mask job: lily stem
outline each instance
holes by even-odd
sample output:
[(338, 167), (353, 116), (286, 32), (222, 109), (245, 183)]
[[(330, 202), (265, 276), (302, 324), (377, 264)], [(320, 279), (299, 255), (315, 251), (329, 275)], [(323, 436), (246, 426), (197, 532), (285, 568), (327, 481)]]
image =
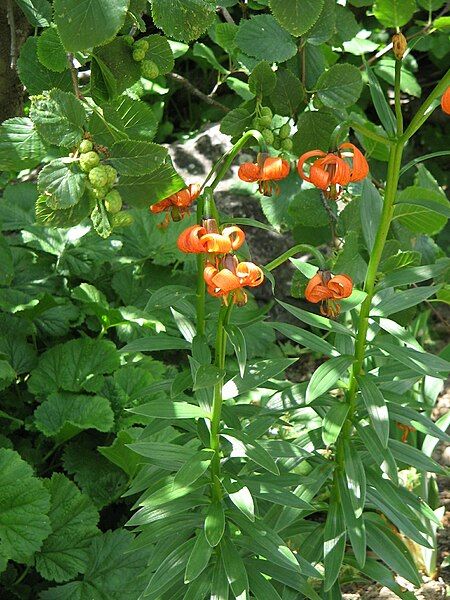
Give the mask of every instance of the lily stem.
[[(214, 453), (211, 463), (211, 479), (212, 497), (214, 501), (220, 501), (222, 498), (222, 491), (220, 479), (220, 427), (223, 397), (222, 391), (223, 387), (223, 380), (221, 379), (214, 387), (214, 393), (211, 419), (210, 440), (210, 446)], [(223, 373), (225, 369), (225, 365), (227, 338), (226, 327), (228, 325), (233, 304), (233, 299), (230, 293), (229, 300), (229, 306), (223, 304), (220, 310), (217, 328), (215, 351), (215, 366)]]
[[(196, 301), (197, 335), (203, 336), (205, 333), (205, 311), (206, 285), (204, 280), (205, 254), (198, 254), (197, 259), (197, 278)], [(205, 202), (204, 198), (200, 195), (197, 205), (197, 224), (201, 225), (203, 217), (204, 207)]]

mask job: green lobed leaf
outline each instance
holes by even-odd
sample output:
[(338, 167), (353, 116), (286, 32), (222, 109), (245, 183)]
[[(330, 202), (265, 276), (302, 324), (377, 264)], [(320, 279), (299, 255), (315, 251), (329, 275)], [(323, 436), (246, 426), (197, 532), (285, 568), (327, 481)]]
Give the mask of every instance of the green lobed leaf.
[(324, 0), (290, 0), (288, 3), (283, 0), (270, 0), (270, 7), (273, 14), (279, 23), (294, 36), (300, 36), (307, 32), (318, 20), (324, 5)]
[(84, 572), (87, 566), (87, 549), (93, 536), (100, 534), (97, 528), (99, 517), (98, 512), (87, 495), (81, 494), (76, 485), (60, 473), (54, 473), (51, 479), (45, 481), (46, 489), (50, 492), (51, 500), (49, 513), (52, 530), (51, 534), (47, 537), (35, 558), (37, 571), (46, 579), (61, 582), (75, 578), (79, 573)]
[(354, 66), (349, 64), (339, 63), (331, 67), (324, 73), (319, 78), (316, 84), (317, 96), (327, 107), (339, 109), (350, 106), (356, 102), (361, 94), (363, 85), (360, 71)]
[(2, 491), (0, 502), (0, 538), (3, 556), (18, 562), (26, 562), (30, 560), (33, 554), (41, 548), (44, 540), (51, 532), (51, 525), (47, 515), (50, 505), (50, 495), (41, 480), (34, 476), (31, 466), (22, 459), (17, 452), (9, 449), (0, 448), (0, 487)]
[(288, 32), (280, 26), (271, 15), (265, 14), (252, 17), (246, 20), (241, 20), (236, 37), (236, 45), (245, 53), (260, 60), (264, 60), (280, 63), (292, 58), (297, 52), (297, 48)]
[(75, 0), (54, 0), (54, 19), (62, 42), (65, 49), (70, 52), (77, 52), (87, 50), (104, 44), (114, 37), (124, 23), (130, 0), (86, 0), (82, 2)]
[(61, 91), (62, 90), (54, 89), (49, 92), (41, 96), (34, 98), (30, 111), (30, 116), (36, 126), (38, 132), (44, 140), (51, 144), (63, 146), (70, 148), (74, 146), (80, 142), (83, 136), (83, 125), (85, 124), (86, 114), (83, 106), (74, 94)]
[(210, 3), (204, 0), (151, 0), (152, 14), (153, 20), (156, 26), (162, 29), (168, 37), (185, 42), (189, 42), (196, 39), (212, 24), (214, 17), (214, 6)]
[(354, 360), (352, 356), (343, 355), (343, 356), (334, 357), (321, 364), (314, 372), (308, 384), (306, 395), (306, 402), (309, 403), (325, 393), (332, 388), (345, 373)]

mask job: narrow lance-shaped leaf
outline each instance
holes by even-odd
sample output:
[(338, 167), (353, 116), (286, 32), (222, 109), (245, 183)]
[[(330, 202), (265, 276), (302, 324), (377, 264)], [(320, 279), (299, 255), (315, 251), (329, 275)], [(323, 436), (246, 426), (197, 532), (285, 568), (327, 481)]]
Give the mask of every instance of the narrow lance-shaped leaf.
[(354, 510), (349, 488), (347, 486), (347, 481), (344, 474), (340, 472), (337, 476), (338, 487), (343, 514), (349, 537), (355, 556), (359, 566), (364, 566), (366, 558), (366, 537), (364, 520), (361, 515), (357, 516)]
[(353, 357), (344, 355), (343, 356), (335, 357), (330, 359), (318, 367), (311, 377), (306, 393), (306, 402), (309, 403), (320, 396), (325, 393), (334, 386), (352, 363), (353, 361)]
[(360, 391), (366, 407), (372, 424), (384, 448), (386, 448), (388, 443), (389, 433), (389, 415), (386, 403), (381, 392), (373, 381), (367, 376), (359, 377), (357, 379)]
[(186, 567), (184, 578), (185, 584), (195, 580), (204, 570), (208, 566), (212, 552), (212, 548), (207, 541), (204, 532), (200, 531), (196, 539), (195, 544), (189, 557)]
[(205, 536), (208, 543), (211, 547), (217, 546), (222, 538), (225, 528), (225, 518), (223, 506), (220, 502), (216, 501), (211, 504), (205, 520), (204, 527)]
[(344, 403), (338, 403), (330, 408), (327, 412), (323, 421), (322, 428), (322, 438), (326, 446), (329, 446), (335, 443), (346, 420), (349, 409), (349, 405)]
[(202, 476), (208, 468), (215, 451), (208, 449), (203, 449), (190, 458), (180, 469), (176, 474), (174, 480), (174, 484), (181, 486), (189, 486)]
[(332, 588), (339, 575), (344, 555), (346, 539), (346, 530), (342, 507), (335, 495), (331, 499), (324, 531), (324, 563), (325, 571), (324, 590), (327, 591)]
[(248, 600), (249, 584), (247, 575), (244, 563), (237, 549), (231, 540), (231, 539), (226, 536), (222, 540), (220, 546), (222, 560), (229, 584), (235, 597), (240, 600)]

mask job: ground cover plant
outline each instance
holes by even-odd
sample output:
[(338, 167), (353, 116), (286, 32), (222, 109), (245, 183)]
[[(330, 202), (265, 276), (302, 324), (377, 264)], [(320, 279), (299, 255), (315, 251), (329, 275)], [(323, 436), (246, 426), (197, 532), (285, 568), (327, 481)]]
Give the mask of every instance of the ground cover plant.
[[(450, 350), (445, 335), (449, 287), (448, 133), (450, 129), (450, 6), (439, 0), (259, 0), (214, 2), (209, 0), (7, 0), (0, 9), (0, 159), (2, 190), (0, 205), (0, 422), (0, 584), (4, 598), (59, 600), (340, 599), (347, 583), (378, 582), (404, 600), (413, 600), (424, 575), (434, 578), (446, 567), (438, 564), (437, 535), (444, 517), (435, 477), (449, 472), (432, 457), (438, 443), (448, 441), (449, 414), (434, 422), (432, 412), (450, 369)], [(204, 178), (183, 179), (172, 163), (169, 146), (191, 138), (213, 122), (232, 141)], [(246, 242), (250, 230), (275, 231), (290, 241), (285, 252), (260, 265), (257, 248)], [(230, 215), (222, 201), (218, 209), (217, 188), (226, 179), (244, 207), (250, 196), (259, 200), (264, 220)], [(280, 297), (276, 272), (290, 263), (293, 281), (289, 297)], [(271, 303), (256, 300), (262, 285), (270, 288)]]

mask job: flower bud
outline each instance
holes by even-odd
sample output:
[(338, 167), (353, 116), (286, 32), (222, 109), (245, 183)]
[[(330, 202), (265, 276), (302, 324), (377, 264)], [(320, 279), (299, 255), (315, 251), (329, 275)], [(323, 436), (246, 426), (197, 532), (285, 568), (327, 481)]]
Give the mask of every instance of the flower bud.
[(408, 46), (407, 41), (405, 37), (402, 33), (397, 33), (392, 36), (393, 50), (394, 54), (397, 60), (402, 60), (403, 57)]

